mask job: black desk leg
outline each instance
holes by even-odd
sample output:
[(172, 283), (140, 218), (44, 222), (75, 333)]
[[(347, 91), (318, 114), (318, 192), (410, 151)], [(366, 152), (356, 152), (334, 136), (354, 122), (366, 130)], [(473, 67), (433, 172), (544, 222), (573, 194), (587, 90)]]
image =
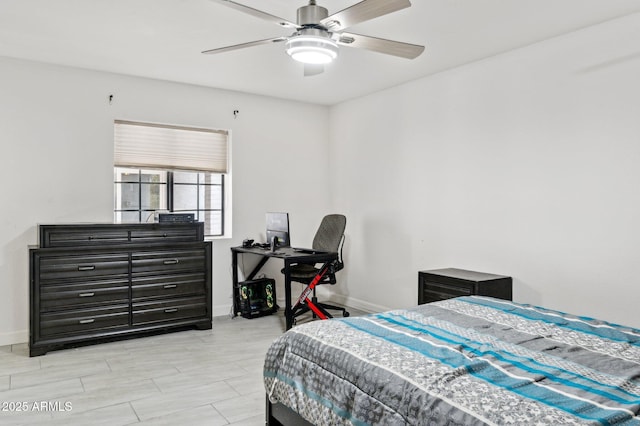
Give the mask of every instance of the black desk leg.
[(267, 262), (270, 258), (265, 256), (261, 258), (259, 262), (245, 279), (248, 281), (253, 280), (257, 274), (261, 269)]
[(284, 265), (284, 273), (285, 283), (284, 281), (285, 289), (285, 312), (286, 330), (292, 329), (293, 325), (291, 287), (290, 266), (290, 262), (285, 258)]
[[(238, 252), (232, 249), (232, 286), (233, 316), (235, 317), (240, 311), (239, 289), (238, 258)], [(264, 266), (269, 259), (269, 257), (264, 256), (245, 279), (248, 281), (253, 280), (262, 267)]]
[(240, 309), (238, 297), (238, 253), (232, 249), (232, 294), (233, 312), (232, 316), (235, 317)]

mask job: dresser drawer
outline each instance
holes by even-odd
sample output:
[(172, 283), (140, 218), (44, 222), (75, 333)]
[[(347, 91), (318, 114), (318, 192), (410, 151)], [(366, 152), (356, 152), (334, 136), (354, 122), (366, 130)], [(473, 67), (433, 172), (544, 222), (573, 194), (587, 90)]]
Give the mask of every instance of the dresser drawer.
[(163, 301), (133, 303), (132, 307), (133, 311), (133, 325), (141, 325), (161, 322), (203, 317), (207, 317), (207, 305), (205, 296), (187, 298), (171, 299)]
[(40, 237), (41, 243), (41, 247), (67, 247), (90, 246), (100, 246), (106, 244), (128, 243), (129, 238), (129, 232), (125, 229), (110, 227), (77, 227), (53, 226), (51, 227), (44, 227), (39, 231), (42, 233)]
[(137, 274), (150, 272), (157, 273), (170, 273), (180, 271), (204, 271), (206, 268), (206, 253), (204, 247), (198, 248), (166, 251), (148, 252), (140, 252), (132, 254), (132, 273)]
[(132, 281), (132, 296), (135, 301), (145, 298), (162, 298), (193, 295), (203, 295), (206, 293), (205, 272), (194, 273), (175, 275), (166, 275), (134, 278)]
[(158, 226), (158, 227), (147, 229), (135, 229), (131, 230), (131, 243), (137, 243), (154, 242), (198, 241), (200, 233), (198, 228), (193, 226), (183, 227), (168, 227)]
[(40, 287), (40, 311), (43, 312), (74, 308), (86, 307), (109, 304), (128, 303), (129, 295), (129, 284), (128, 279), (121, 279), (119, 280), (109, 280), (82, 282), (70, 284), (67, 283), (54, 285), (49, 285)]
[(99, 255), (63, 256), (48, 256), (39, 258), (39, 265), (40, 279), (44, 285), (44, 281), (60, 279), (71, 279), (123, 274), (128, 274), (129, 270), (129, 259), (128, 254), (101, 254)]
[(60, 335), (93, 333), (104, 330), (118, 328), (125, 328), (129, 326), (129, 304), (120, 304), (102, 308), (81, 309), (65, 311), (54, 313), (46, 313), (40, 315), (40, 337), (52, 337)]

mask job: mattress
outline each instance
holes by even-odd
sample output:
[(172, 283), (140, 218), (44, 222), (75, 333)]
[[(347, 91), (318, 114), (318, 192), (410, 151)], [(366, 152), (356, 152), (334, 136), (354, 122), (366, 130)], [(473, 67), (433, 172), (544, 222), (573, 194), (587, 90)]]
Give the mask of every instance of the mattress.
[(270, 402), (283, 404), (314, 425), (576, 425), (587, 424), (618, 425), (640, 425), (640, 330), (533, 306), (484, 297), (469, 296), (360, 317), (318, 321), (296, 326), (274, 341), (267, 353), (264, 368), (264, 383)]

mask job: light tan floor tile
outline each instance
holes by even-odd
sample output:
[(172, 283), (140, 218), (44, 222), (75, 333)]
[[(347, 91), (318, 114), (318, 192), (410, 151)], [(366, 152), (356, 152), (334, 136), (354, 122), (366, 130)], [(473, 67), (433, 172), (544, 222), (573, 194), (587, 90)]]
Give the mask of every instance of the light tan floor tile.
[(187, 372), (163, 376), (154, 379), (155, 383), (162, 392), (173, 392), (198, 386), (202, 386), (232, 378), (242, 377), (247, 374), (246, 370), (238, 367), (234, 364), (200, 363), (204, 367), (196, 370), (190, 370)]
[(10, 376), (2, 376), (4, 377), (0, 377), (0, 392), (4, 391), (9, 390), (10, 386)]
[(262, 413), (264, 419), (265, 404), (265, 391), (257, 391), (239, 397), (228, 399), (214, 403), (213, 406), (231, 423), (237, 422), (254, 416), (258, 413)]
[(211, 405), (204, 406), (183, 410), (170, 414), (164, 416), (156, 417), (137, 423), (130, 425), (143, 426), (173, 426), (177, 425), (184, 426), (224, 426), (228, 425), (228, 421)]
[(48, 425), (52, 421), (52, 416), (50, 412), (35, 411), (34, 412), (30, 405), (27, 411), (0, 412), (0, 424), (4, 426), (25, 425)]
[(17, 355), (10, 352), (2, 352), (0, 355), (0, 376), (25, 372), (35, 371), (41, 369), (41, 363), (39, 358), (29, 358), (21, 355)]
[(237, 377), (224, 380), (228, 384), (241, 395), (251, 394), (259, 390), (264, 393), (264, 385), (262, 373), (262, 369), (258, 372), (254, 372)]
[(88, 360), (90, 361), (78, 362), (70, 365), (56, 366), (16, 374), (12, 374), (11, 379), (11, 388), (14, 389), (31, 386), (40, 383), (54, 382), (74, 378), (79, 378), (83, 376), (109, 371), (109, 365), (103, 360)]
[(19, 343), (21, 344), (17, 344), (11, 345), (11, 352), (15, 355), (19, 355), (24, 357), (28, 357), (29, 355), (29, 347), (28, 343)]
[(87, 376), (81, 378), (85, 391), (89, 391), (134, 383), (163, 377), (177, 374), (178, 370), (174, 367), (163, 363), (157, 363), (152, 361), (147, 364), (143, 363), (139, 366), (132, 367), (124, 369), (119, 369)]
[(256, 415), (230, 424), (229, 426), (264, 426), (265, 422), (265, 416), (263, 415)]
[(0, 401), (27, 401), (31, 402), (52, 400), (78, 394), (84, 392), (80, 379), (76, 378), (54, 382), (50, 382), (22, 388), (8, 390), (0, 393)]
[(128, 353), (124, 350), (116, 346), (112, 343), (97, 345), (71, 349), (52, 351), (43, 356), (32, 358), (40, 360), (42, 368), (57, 367), (67, 367), (77, 363), (83, 363), (91, 361), (99, 362), (112, 357)]
[(208, 404), (211, 404), (217, 401), (232, 398), (239, 395), (230, 386), (223, 382), (217, 382), (212, 384), (178, 391), (164, 393), (147, 398), (135, 401), (131, 403), (136, 413), (141, 420), (145, 420)]
[(78, 413), (72, 410), (64, 413), (57, 413), (53, 415), (54, 419), (48, 422), (46, 426), (85, 426), (89, 425), (94, 426), (122, 426), (138, 422), (138, 419), (134, 411), (128, 402), (126, 402), (89, 411)]
[[(139, 381), (141, 382), (130, 383), (87, 391), (57, 400), (71, 403), (73, 413), (81, 413), (127, 402), (130, 402), (147, 398), (153, 398), (161, 395), (154, 383), (150, 380)], [(54, 413), (55, 418), (59, 413)]]

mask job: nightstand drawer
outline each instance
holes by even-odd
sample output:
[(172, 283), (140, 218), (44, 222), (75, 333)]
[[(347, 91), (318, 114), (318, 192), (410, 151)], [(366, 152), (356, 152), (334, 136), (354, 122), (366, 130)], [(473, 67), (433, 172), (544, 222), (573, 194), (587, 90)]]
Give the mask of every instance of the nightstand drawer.
[(206, 268), (206, 253), (204, 248), (196, 248), (191, 249), (151, 252), (140, 252), (132, 254), (132, 273), (137, 274), (150, 272), (159, 273), (170, 273), (180, 271), (204, 271)]
[(128, 274), (129, 270), (129, 257), (125, 254), (102, 254), (100, 255), (74, 256), (54, 256), (40, 257), (39, 262), (40, 280), (42, 281), (42, 285), (46, 285), (46, 281), (60, 279), (78, 279), (102, 276), (111, 276), (121, 274)]
[(122, 304), (96, 309), (97, 308), (88, 309), (64, 311), (57, 313), (48, 313), (40, 315), (40, 333), (41, 337), (52, 337), (58, 335), (93, 333), (103, 330), (122, 327), (123, 328), (128, 327), (129, 323), (129, 304)]
[(110, 304), (127, 303), (129, 298), (129, 283), (127, 279), (120, 280), (111, 280), (84, 282), (70, 284), (66, 283), (56, 285), (40, 286), (40, 311), (42, 312), (66, 309)]
[(132, 296), (135, 302), (141, 299), (162, 298), (193, 295), (202, 295), (206, 294), (205, 274), (203, 272), (188, 274), (155, 276), (136, 278), (132, 280)]
[(205, 296), (198, 297), (184, 298), (153, 302), (141, 302), (133, 304), (133, 326), (167, 321), (174, 321), (180, 319), (198, 318), (207, 316), (207, 306)]
[(474, 291), (474, 286), (468, 283), (461, 283), (457, 286), (443, 283), (428, 282), (424, 282), (422, 289), (422, 295), (425, 300), (432, 301), (443, 300), (455, 297), (472, 295)]

